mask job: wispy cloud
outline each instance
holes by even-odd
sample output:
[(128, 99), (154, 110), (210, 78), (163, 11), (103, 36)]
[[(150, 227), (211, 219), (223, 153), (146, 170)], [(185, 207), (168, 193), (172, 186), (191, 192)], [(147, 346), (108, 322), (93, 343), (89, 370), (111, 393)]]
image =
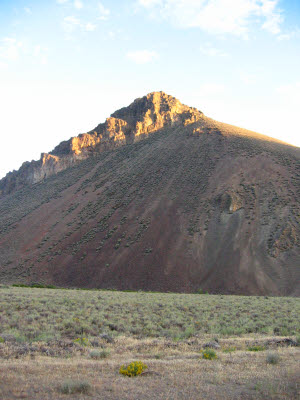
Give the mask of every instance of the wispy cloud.
[(256, 83), (258, 78), (257, 74), (245, 72), (246, 71), (243, 71), (239, 73), (240, 80), (245, 84), (248, 85), (252, 85)]
[(90, 22), (84, 22), (84, 23), (78, 18), (74, 16), (68, 16), (64, 18), (62, 25), (63, 29), (67, 34), (71, 34), (75, 32), (78, 29), (82, 31), (89, 32), (95, 31), (97, 27), (97, 25)]
[(207, 32), (214, 34), (231, 34), (246, 37), (252, 25), (253, 26), (259, 24), (261, 28), (275, 34), (280, 34), (280, 26), (283, 20), (282, 13), (278, 6), (280, 0), (138, 0), (139, 6), (146, 8), (148, 13), (153, 17), (165, 19), (182, 28), (199, 28)]
[(97, 27), (97, 25), (89, 22), (85, 24), (84, 29), (84, 30), (88, 32), (95, 31)]
[(48, 49), (40, 45), (35, 45), (33, 49), (33, 55), (41, 64), (46, 65), (48, 62), (48, 57), (47, 52), (48, 54)]
[(24, 46), (23, 42), (16, 39), (7, 37), (0, 40), (0, 59), (10, 61), (18, 59), (20, 55), (23, 50)]
[(285, 40), (289, 40), (293, 39), (297, 37), (298, 39), (300, 36), (300, 29), (298, 28), (295, 29), (287, 32), (281, 33), (281, 34), (277, 36), (277, 39), (281, 41)]
[(128, 52), (127, 54), (127, 58), (138, 64), (145, 64), (150, 62), (157, 58), (158, 58), (158, 54), (154, 51), (144, 50), (139, 50), (141, 51), (136, 51)]
[[(66, 39), (71, 39), (73, 34), (77, 32), (92, 32), (96, 30), (100, 20), (107, 20), (110, 15), (110, 10), (104, 6), (101, 2), (96, 1), (92, 4), (87, 7), (88, 3), (83, 0), (55, 0), (62, 5), (67, 5), (63, 8), (66, 12), (61, 24), (63, 29), (66, 34)], [(91, 15), (91, 10), (94, 12)]]
[(78, 10), (83, 8), (83, 4), (82, 1), (78, 0), (75, 0), (74, 2), (74, 6), (77, 10), (78, 8)]
[(11, 38), (7, 37), (0, 40), (0, 62), (3, 66), (8, 65), (8, 63), (17, 61), (22, 59), (22, 57), (26, 57), (34, 58), (42, 64), (47, 64), (47, 55), (48, 49), (43, 46), (36, 44), (28, 43), (24, 43), (24, 41), (15, 38)]
[(228, 56), (228, 54), (222, 50), (215, 47), (210, 43), (208, 42), (201, 46), (200, 47), (200, 52), (205, 55), (211, 57), (224, 57)]
[(78, 10), (82, 9), (84, 6), (83, 1), (79, 0), (71, 0), (73, 1), (67, 0), (56, 0), (57, 4), (63, 5), (67, 5), (73, 7)]
[(109, 18), (110, 14), (110, 10), (104, 6), (100, 1), (98, 4), (99, 15), (98, 19), (103, 20), (107, 20)]
[(150, 7), (156, 5), (161, 5), (162, 3), (162, 1), (160, 0), (139, 0), (139, 3), (145, 7)]
[(80, 20), (74, 16), (68, 16), (64, 18), (63, 23), (63, 28), (66, 33), (71, 33), (79, 27), (81, 26)]
[(31, 15), (32, 13), (32, 12), (31, 8), (27, 7), (24, 7), (24, 10), (26, 14)]

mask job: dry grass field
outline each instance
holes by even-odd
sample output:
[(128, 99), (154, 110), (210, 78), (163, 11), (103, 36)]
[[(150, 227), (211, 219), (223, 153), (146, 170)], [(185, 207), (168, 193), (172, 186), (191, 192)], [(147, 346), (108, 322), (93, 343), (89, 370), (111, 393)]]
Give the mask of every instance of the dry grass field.
[[(299, 311), (300, 302), (299, 298), (283, 298), (160, 293), (68, 290), (8, 287), (2, 286), (0, 292), (0, 400), (19, 399), (187, 399), (298, 399), (300, 383)], [(139, 359), (148, 366), (144, 373), (135, 377), (122, 376), (119, 372), (120, 366)], [(216, 359), (205, 359), (202, 352), (210, 341), (209, 347), (214, 348)]]

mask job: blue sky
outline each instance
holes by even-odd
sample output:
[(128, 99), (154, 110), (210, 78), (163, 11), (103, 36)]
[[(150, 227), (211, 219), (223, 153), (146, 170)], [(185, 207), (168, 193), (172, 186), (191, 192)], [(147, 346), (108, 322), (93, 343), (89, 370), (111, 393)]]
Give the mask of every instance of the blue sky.
[(19, 168), (23, 161), (39, 158), (41, 152), (49, 151), (62, 140), (94, 128), (114, 111), (151, 91), (162, 90), (176, 97), (184, 103), (196, 107), (212, 118), (263, 133), (300, 146), (299, 114), (300, 96), (300, 0), (294, 0), (94, 0), (0, 0), (0, 132), (2, 144), (0, 150), (0, 178), (10, 170)]

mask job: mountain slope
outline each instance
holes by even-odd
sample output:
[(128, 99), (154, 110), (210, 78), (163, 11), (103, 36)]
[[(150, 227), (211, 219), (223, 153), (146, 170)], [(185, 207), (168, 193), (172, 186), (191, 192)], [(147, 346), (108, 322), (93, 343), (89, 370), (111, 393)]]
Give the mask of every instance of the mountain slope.
[(177, 100), (161, 92), (155, 92), (137, 100), (129, 106), (118, 111), (92, 131), (62, 143), (39, 161), (27, 164), (0, 181), (0, 247), (0, 277), (2, 282), (42, 282), (65, 286), (100, 287), (110, 288), (185, 291), (201, 290), (217, 293), (299, 295), (299, 245), (299, 203), (300, 149), (252, 132), (212, 120), (197, 110), (183, 105)]

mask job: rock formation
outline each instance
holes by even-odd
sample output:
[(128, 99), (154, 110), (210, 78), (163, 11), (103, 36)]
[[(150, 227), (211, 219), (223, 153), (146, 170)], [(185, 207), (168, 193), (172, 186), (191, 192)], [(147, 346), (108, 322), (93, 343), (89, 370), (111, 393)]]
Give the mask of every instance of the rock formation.
[(39, 161), (25, 162), (20, 169), (21, 170), (8, 173), (6, 177), (0, 181), (0, 195), (8, 194), (24, 185), (36, 183), (71, 166), (74, 162), (82, 160), (96, 153), (113, 149), (124, 144), (133, 143), (166, 126), (185, 125), (198, 121), (204, 115), (196, 109), (181, 104), (179, 100), (162, 92), (153, 92), (142, 98), (136, 99), (132, 104), (113, 113), (105, 122), (100, 124), (93, 130), (87, 133), (81, 134), (61, 143), (50, 153), (42, 153)]

